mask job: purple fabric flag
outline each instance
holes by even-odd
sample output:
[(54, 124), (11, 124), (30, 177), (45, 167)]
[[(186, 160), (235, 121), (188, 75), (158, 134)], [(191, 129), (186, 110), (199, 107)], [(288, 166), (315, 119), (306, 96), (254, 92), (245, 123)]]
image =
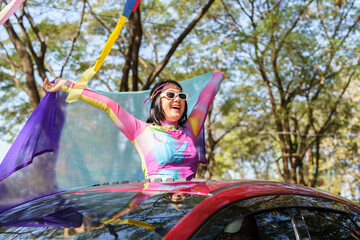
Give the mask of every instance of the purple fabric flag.
[(0, 165), (0, 174), (2, 181), (0, 181), (0, 212), (8, 208), (35, 198), (59, 191), (56, 185), (55, 178), (56, 150), (58, 147), (60, 135), (64, 121), (65, 107), (65, 95), (58, 93), (47, 93), (46, 95), (32, 114), (14, 142)]
[(81, 214), (72, 207), (70, 207), (63, 210), (60, 210), (52, 214), (45, 216), (37, 217), (31, 216), (27, 216), (28, 219), (15, 220), (14, 222), (7, 222), (2, 226), (9, 227), (68, 227), (66, 228), (75, 227), (80, 227), (83, 222), (83, 215)]
[(16, 171), (30, 164), (35, 156), (40, 155), (46, 152), (53, 152), (54, 148), (54, 127), (56, 98), (54, 94), (47, 93), (46, 95), (32, 114), (24, 127), (14, 142), (11, 148), (0, 165), (0, 181), (4, 179)]

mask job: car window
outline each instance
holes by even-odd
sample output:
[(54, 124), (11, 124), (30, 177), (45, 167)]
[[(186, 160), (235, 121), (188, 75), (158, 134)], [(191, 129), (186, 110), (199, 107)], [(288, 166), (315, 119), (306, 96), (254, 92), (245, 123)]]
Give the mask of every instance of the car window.
[(297, 199), (299, 196), (285, 195), (269, 196), (257, 197), (244, 200), (232, 204), (220, 211), (212, 217), (194, 234), (193, 239), (243, 239), (247, 240), (256, 239), (323, 239), (331, 240), (346, 239), (360, 239), (359, 234), (360, 230), (356, 222), (359, 218), (359, 214), (343, 204), (328, 200), (319, 198), (300, 196), (301, 201)]
[(310, 235), (312, 240), (318, 240), (322, 239), (324, 240), (333, 239), (360, 239), (360, 235), (356, 232), (360, 230), (355, 224), (352, 220), (353, 216), (343, 212), (337, 212), (328, 210), (311, 208), (309, 209), (302, 209), (300, 210), (305, 222)]
[[(247, 218), (255, 218), (256, 222), (256, 228), (257, 234), (255, 231), (254, 234), (259, 235), (259, 239), (295, 239), (294, 229), (291, 222), (291, 217), (289, 213), (288, 209), (280, 209), (278, 210), (270, 211), (252, 215), (248, 215)], [(248, 232), (246, 227), (242, 225), (243, 231), (243, 235), (248, 236), (254, 236)]]
[(0, 227), (0, 239), (61, 239), (65, 237), (70, 237), (73, 239), (161, 239), (161, 234), (165, 234), (168, 231), (189, 211), (207, 196), (176, 193), (142, 192), (95, 192), (93, 193), (84, 193), (66, 194), (54, 196), (50, 196), (27, 203), (0, 214), (0, 225), (9, 227)]
[[(295, 239), (295, 235), (291, 224), (290, 213), (286, 210), (274, 211), (264, 214), (260, 213), (257, 215), (250, 214), (252, 213), (274, 208), (290, 206), (297, 206), (296, 199), (291, 195), (274, 195), (272, 196), (264, 196), (246, 199), (230, 205), (216, 214), (194, 235), (193, 239), (261, 239), (260, 236), (264, 237), (264, 236), (272, 233), (277, 233), (284, 237), (283, 239)], [(259, 226), (263, 227), (262, 231), (259, 231)]]
[(358, 213), (356, 211), (352, 211), (351, 214), (351, 216), (353, 216), (352, 220), (353, 219), (355, 224), (359, 227), (360, 227), (360, 214), (356, 214)]
[(296, 195), (294, 196), (299, 206), (304, 207), (317, 207), (325, 209), (328, 208), (328, 209), (337, 210), (345, 212), (349, 212), (351, 211), (350, 207), (338, 202), (325, 199), (317, 197), (312, 197), (306, 196)]
[(232, 239), (247, 240), (270, 239), (282, 239), (287, 240), (292, 239), (296, 239), (290, 216), (288, 209), (280, 209), (278, 210), (268, 211), (256, 214), (251, 214), (239, 217), (234, 219), (221, 227), (220, 225), (214, 226), (213, 223), (214, 219), (211, 221), (196, 234), (193, 239)]

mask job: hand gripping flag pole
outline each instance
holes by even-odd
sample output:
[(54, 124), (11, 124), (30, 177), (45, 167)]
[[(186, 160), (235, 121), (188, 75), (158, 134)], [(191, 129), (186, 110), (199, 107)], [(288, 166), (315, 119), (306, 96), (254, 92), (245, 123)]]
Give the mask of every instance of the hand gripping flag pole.
[(115, 28), (108, 39), (103, 49), (94, 66), (86, 70), (79, 79), (76, 83), (73, 88), (70, 92), (66, 100), (69, 103), (73, 102), (78, 100), (84, 89), (89, 81), (96, 73), (99, 70), (110, 51), (117, 38), (127, 19), (133, 11), (135, 11), (139, 4), (141, 0), (127, 0), (124, 7), (123, 12)]

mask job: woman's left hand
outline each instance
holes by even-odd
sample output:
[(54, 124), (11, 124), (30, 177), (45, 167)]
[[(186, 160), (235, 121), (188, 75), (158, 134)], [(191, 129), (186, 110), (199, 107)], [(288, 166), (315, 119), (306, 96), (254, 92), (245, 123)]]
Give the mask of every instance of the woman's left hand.
[(50, 82), (47, 77), (44, 81), (43, 85), (45, 90), (48, 92), (56, 92), (60, 90), (61, 90), (62, 85), (66, 82), (66, 80), (61, 78), (60, 79), (56, 79), (54, 83), (50, 83)]

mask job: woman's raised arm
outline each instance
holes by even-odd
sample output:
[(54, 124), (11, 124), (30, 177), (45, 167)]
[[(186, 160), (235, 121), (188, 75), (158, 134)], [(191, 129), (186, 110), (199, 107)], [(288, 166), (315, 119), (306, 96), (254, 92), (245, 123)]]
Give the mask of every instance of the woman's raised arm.
[(195, 105), (193, 109), (188, 118), (186, 125), (189, 125), (192, 130), (192, 131), (196, 138), (197, 138), (206, 119), (210, 104), (211, 104), (216, 94), (221, 83), (225, 77), (224, 73), (215, 70), (211, 79), (201, 92)]
[[(125, 110), (117, 103), (108, 97), (94, 91), (85, 88), (80, 97), (82, 101), (97, 108), (102, 109), (114, 123), (123, 134), (131, 141), (148, 125), (146, 123), (136, 118)], [(71, 81), (63, 79), (57, 79), (51, 84), (47, 78), (44, 81), (44, 89), (49, 92), (56, 92), (62, 90), (69, 93), (74, 85)]]

